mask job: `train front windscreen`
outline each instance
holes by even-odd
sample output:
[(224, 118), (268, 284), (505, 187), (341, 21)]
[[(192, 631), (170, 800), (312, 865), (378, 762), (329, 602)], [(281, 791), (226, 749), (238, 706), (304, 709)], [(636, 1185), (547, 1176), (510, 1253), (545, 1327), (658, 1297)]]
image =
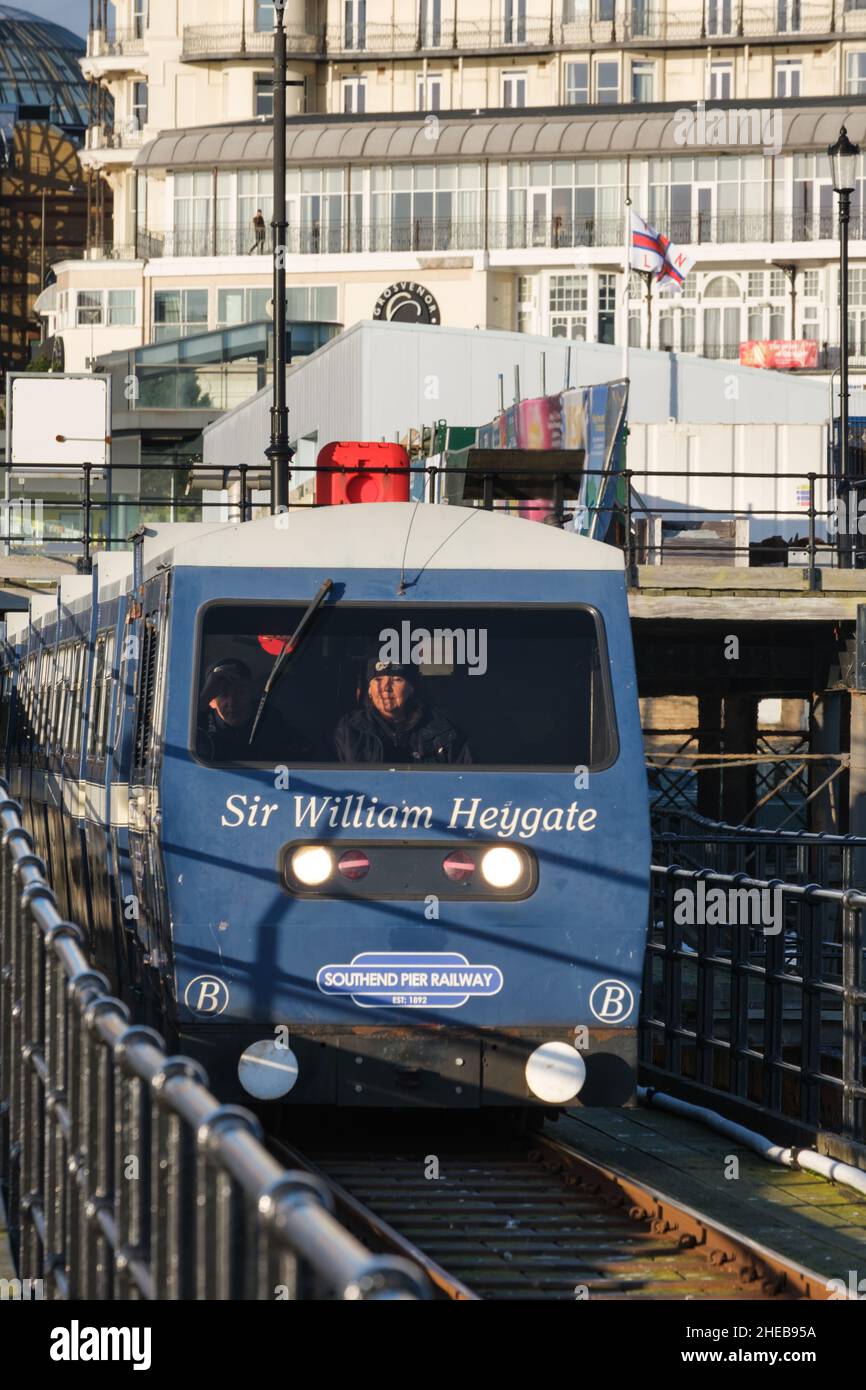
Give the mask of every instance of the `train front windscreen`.
[[(487, 768), (600, 769), (615, 760), (617, 739), (603, 629), (595, 610), (583, 607), (531, 607), (335, 604), (317, 610), (295, 651), (286, 656), (287, 641), (298, 625), (304, 604), (212, 603), (201, 614), (198, 677), (194, 695), (192, 745), (199, 760), (216, 765), (270, 764), (430, 766), (464, 764)], [(269, 692), (265, 688), (277, 662), (279, 666)]]

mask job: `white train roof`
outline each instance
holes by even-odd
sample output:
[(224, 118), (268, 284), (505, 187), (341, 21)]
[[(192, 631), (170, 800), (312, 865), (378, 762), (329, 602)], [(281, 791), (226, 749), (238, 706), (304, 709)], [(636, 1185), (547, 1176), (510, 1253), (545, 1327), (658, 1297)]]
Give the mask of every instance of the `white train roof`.
[(506, 514), (456, 506), (407, 503), (385, 503), (297, 509), (279, 516), (213, 528), (181, 541), (179, 534), (164, 537), (172, 542), (160, 555), (153, 541), (145, 558), (145, 573), (152, 573), (158, 565), (268, 568), (405, 569), (408, 574), (422, 569), (623, 571), (624, 559), (619, 549), (559, 529)]

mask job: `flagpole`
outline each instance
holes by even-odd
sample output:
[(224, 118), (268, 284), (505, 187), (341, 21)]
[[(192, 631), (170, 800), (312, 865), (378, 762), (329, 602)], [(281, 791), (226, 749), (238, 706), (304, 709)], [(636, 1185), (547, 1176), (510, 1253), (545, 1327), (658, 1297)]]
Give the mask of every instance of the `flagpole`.
[(624, 221), (625, 225), (624, 240), (624, 253), (623, 268), (624, 276), (622, 322), (622, 379), (628, 379), (629, 371), (629, 292), (631, 249), (631, 225), (630, 210), (633, 202), (627, 192), (625, 200), (625, 208)]

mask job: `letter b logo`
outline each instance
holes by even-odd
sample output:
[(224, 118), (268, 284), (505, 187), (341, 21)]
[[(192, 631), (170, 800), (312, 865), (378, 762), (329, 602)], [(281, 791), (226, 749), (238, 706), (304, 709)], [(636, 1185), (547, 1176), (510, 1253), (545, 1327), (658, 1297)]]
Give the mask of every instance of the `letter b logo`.
[(603, 1023), (611, 1024), (623, 1022), (631, 1013), (634, 1007), (634, 995), (629, 986), (621, 981), (613, 979), (600, 981), (593, 989), (589, 999), (590, 1009), (596, 1019)]
[(224, 1012), (229, 1002), (229, 991), (225, 983), (215, 976), (201, 975), (190, 981), (184, 992), (184, 1002), (191, 1011), (206, 1016), (215, 1016)]

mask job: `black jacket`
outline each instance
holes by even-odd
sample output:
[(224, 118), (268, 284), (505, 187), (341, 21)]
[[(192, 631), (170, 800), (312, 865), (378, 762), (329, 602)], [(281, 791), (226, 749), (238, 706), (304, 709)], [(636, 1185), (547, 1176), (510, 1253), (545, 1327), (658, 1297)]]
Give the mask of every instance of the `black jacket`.
[(347, 763), (407, 763), (468, 764), (473, 761), (466, 739), (440, 711), (421, 705), (417, 707), (418, 717), (409, 724), (396, 725), (381, 718), (368, 702), (359, 709), (343, 717), (338, 724), (335, 733), (335, 746), (339, 761)]
[(280, 762), (309, 760), (310, 754), (309, 744), (295, 730), (277, 718), (272, 711), (267, 711), (251, 748), (249, 741), (253, 720), (252, 716), (240, 726), (230, 726), (220, 719), (214, 710), (208, 707), (201, 712), (197, 728), (196, 747), (199, 756), (209, 762), (224, 763), (266, 761), (272, 760)]

